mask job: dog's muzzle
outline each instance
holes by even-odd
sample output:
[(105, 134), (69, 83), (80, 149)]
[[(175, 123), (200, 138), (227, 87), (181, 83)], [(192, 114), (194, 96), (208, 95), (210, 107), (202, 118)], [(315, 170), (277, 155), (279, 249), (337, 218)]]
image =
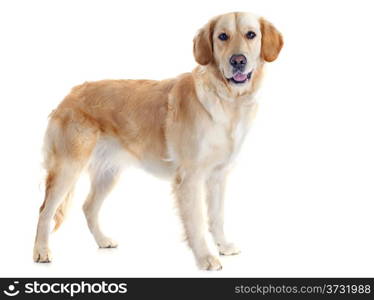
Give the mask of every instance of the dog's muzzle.
[(247, 63), (247, 59), (245, 55), (241, 54), (234, 54), (236, 55), (232, 55), (229, 61), (231, 66), (233, 67), (233, 73), (234, 75), (230, 78), (228, 78), (228, 80), (236, 84), (240, 84), (244, 83), (251, 78), (252, 72), (246, 73), (244, 73)]

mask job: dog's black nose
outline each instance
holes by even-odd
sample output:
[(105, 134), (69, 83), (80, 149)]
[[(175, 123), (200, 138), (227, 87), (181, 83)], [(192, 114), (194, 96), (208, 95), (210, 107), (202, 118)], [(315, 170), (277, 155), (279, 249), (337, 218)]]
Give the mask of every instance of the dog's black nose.
[(230, 63), (234, 68), (239, 69), (243, 69), (245, 66), (247, 62), (247, 60), (245, 56), (241, 54), (237, 55), (232, 55), (232, 57), (230, 59)]

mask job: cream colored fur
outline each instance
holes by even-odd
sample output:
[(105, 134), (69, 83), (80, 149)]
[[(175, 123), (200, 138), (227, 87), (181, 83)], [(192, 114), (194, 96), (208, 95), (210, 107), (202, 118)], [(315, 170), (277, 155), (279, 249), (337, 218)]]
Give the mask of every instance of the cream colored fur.
[[(268, 21), (247, 13), (228, 13), (214, 18), (198, 32), (194, 40), (194, 56), (199, 65), (193, 71), (172, 79), (160, 81), (144, 80), (106, 80), (95, 82), (87, 82), (74, 88), (51, 114), (45, 140), (45, 165), (47, 174), (45, 199), (40, 210), (34, 249), (34, 261), (39, 262), (51, 262), (49, 243), (50, 225), (54, 216), (57, 229), (63, 220), (68, 200), (71, 196), (76, 182), (83, 171), (88, 171), (91, 179), (91, 190), (83, 207), (88, 226), (99, 247), (109, 248), (118, 244), (101, 231), (99, 220), (100, 208), (104, 200), (114, 186), (122, 170), (130, 164), (134, 164), (156, 175), (171, 179), (188, 242), (201, 269), (212, 270), (222, 269), (218, 254), (229, 255), (240, 253), (238, 248), (226, 238), (224, 231), (224, 192), (227, 173), (241, 146), (257, 109), (255, 95), (261, 80), (264, 63), (275, 59), (283, 45), (281, 34)], [(252, 77), (244, 84), (235, 84), (226, 78), (232, 76), (229, 61), (230, 57), (238, 52), (248, 57), (247, 73), (252, 71)], [(222, 32), (226, 32), (231, 38), (224, 42), (216, 37)], [(250, 30), (257, 34), (256, 39), (248, 40), (245, 34)]]

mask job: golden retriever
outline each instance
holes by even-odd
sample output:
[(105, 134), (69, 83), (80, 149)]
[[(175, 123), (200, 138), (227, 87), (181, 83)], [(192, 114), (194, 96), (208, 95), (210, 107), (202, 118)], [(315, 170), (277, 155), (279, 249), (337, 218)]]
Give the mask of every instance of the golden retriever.
[(35, 262), (51, 262), (51, 255), (48, 245), (51, 220), (55, 219), (55, 230), (60, 226), (77, 180), (82, 171), (88, 170), (91, 182), (91, 190), (83, 207), (89, 228), (99, 247), (106, 248), (117, 247), (116, 243), (102, 232), (98, 219), (100, 207), (126, 165), (134, 163), (154, 174), (171, 178), (176, 199), (188, 242), (194, 254), (198, 267), (207, 270), (220, 270), (221, 266), (218, 255), (231, 255), (239, 253), (237, 247), (226, 239), (223, 226), (224, 209), (223, 198), (226, 175), (242, 143), (257, 109), (255, 98), (262, 76), (264, 63), (275, 61), (283, 45), (282, 36), (274, 26), (264, 19), (249, 13), (235, 12), (214, 17), (198, 32), (193, 41), (193, 53), (198, 65), (192, 72), (183, 74), (175, 78), (160, 81), (148, 80), (106, 80), (95, 82), (87, 82), (75, 87), (51, 114), (45, 137), (44, 150), (47, 175), (44, 201), (40, 209), (33, 255)]

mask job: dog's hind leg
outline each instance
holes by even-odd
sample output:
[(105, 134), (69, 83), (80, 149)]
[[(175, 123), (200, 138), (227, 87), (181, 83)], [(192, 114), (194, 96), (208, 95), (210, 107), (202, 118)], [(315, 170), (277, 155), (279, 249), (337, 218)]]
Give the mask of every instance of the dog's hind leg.
[(91, 181), (91, 189), (83, 207), (89, 229), (93, 236), (97, 244), (101, 248), (112, 248), (117, 246), (117, 243), (107, 236), (102, 232), (99, 220), (100, 209), (104, 201), (116, 183), (124, 167), (133, 161), (135, 157), (134, 157), (124, 149), (123, 145), (114, 139), (106, 137), (102, 137), (98, 142), (93, 153), (88, 169)]
[[(51, 221), (55, 215), (59, 217), (59, 222), (63, 221), (62, 220), (63, 213), (67, 204), (65, 201), (70, 197), (75, 182), (80, 172), (80, 166), (73, 162), (64, 162), (63, 164), (54, 170), (50, 170), (47, 177), (47, 184), (44, 202), (40, 210), (34, 249), (34, 262), (51, 262), (51, 255), (48, 247)], [(56, 230), (60, 224), (56, 222)]]
[(98, 171), (90, 171), (91, 183), (91, 189), (89, 194), (83, 206), (83, 210), (85, 214), (88, 226), (90, 231), (94, 237), (96, 242), (100, 248), (112, 248), (117, 247), (117, 243), (113, 240), (105, 235), (102, 231), (100, 227), (99, 220), (99, 215), (100, 209), (105, 198), (109, 194), (116, 182), (119, 176), (120, 172), (120, 166), (113, 166), (113, 168), (108, 168), (104, 170)]
[(51, 256), (48, 245), (49, 241), (50, 229), (51, 222), (54, 216), (56, 222), (55, 229), (57, 229), (63, 220), (64, 214), (67, 207), (67, 201), (70, 197), (75, 183), (87, 163), (96, 142), (98, 134), (94, 129), (84, 126), (78, 120), (74, 119), (69, 122), (63, 123), (52, 119), (47, 130), (45, 145), (45, 162), (47, 170), (47, 178), (46, 183), (45, 198), (40, 210), (35, 241), (33, 256), (35, 262), (51, 262)]

